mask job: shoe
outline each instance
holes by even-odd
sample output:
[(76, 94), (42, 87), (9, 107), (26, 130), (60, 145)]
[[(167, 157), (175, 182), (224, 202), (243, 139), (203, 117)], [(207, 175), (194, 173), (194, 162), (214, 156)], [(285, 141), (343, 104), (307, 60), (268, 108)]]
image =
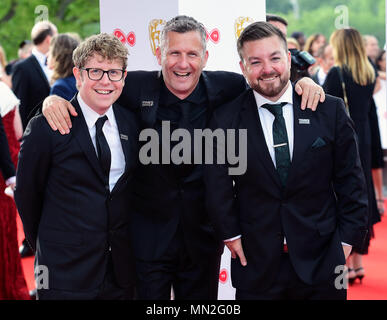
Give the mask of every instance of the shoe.
[[(362, 283), (362, 279), (363, 279), (365, 275), (364, 274), (364, 268), (362, 267), (358, 267), (360, 268), (357, 268), (354, 270), (356, 274), (356, 278), (359, 279), (360, 283)], [(358, 273), (361, 272), (361, 274)]]
[(33, 250), (31, 249), (27, 243), (23, 243), (19, 248), (19, 251), (21, 258), (30, 257), (28, 256), (33, 256), (34, 254)]
[(352, 268), (348, 268), (347, 275), (348, 283), (352, 286), (355, 281), (357, 277), (355, 270)]

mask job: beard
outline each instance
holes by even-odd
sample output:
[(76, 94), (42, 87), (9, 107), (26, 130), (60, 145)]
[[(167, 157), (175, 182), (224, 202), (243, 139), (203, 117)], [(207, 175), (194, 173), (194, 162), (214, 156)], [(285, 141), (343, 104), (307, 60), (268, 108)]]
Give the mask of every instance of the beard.
[[(276, 97), (280, 97), (284, 91), (289, 81), (289, 74), (291, 74), (287, 71), (281, 75), (277, 73), (266, 74), (257, 79), (254, 83), (250, 84), (251, 88), (261, 95), (265, 97), (271, 98)], [(272, 78), (277, 77), (274, 82), (268, 83), (264, 82), (261, 78)]]

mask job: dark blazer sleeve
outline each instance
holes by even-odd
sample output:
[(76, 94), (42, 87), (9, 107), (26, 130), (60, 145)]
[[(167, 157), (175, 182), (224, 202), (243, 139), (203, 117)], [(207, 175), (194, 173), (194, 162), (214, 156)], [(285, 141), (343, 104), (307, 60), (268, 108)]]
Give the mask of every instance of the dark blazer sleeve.
[(18, 211), (22, 220), (26, 237), (31, 247), (35, 250), (38, 230), (44, 198), (45, 188), (48, 174), (50, 170), (51, 148), (51, 143), (50, 138), (53, 133), (49, 128), (47, 123), (43, 116), (38, 116), (31, 119), (25, 131), (19, 155), (16, 179), (16, 188), (14, 196)]
[[(229, 175), (229, 166), (226, 159), (225, 164), (221, 164), (217, 157), (218, 151), (222, 154), (227, 154), (226, 146), (222, 145), (222, 143), (214, 142), (213, 147), (213, 164), (208, 164), (204, 165), (204, 177), (206, 192), (206, 208), (212, 223), (217, 234), (221, 240), (226, 240), (232, 238), (241, 234), (238, 215), (235, 209), (235, 200), (233, 186), (233, 179), (231, 175)], [(231, 124), (218, 123), (216, 114), (215, 113), (210, 122), (210, 129), (213, 131), (217, 129), (225, 130), (225, 128), (230, 128)]]
[(20, 101), (19, 111), (23, 126), (23, 128), (26, 128), (28, 115), (28, 111), (25, 105), (24, 105), (27, 100), (28, 102), (29, 94), (28, 81), (26, 81), (25, 77), (29, 77), (29, 72), (24, 72), (24, 64), (18, 63), (13, 67), (12, 82), (12, 88), (15, 94)]
[(328, 73), (326, 79), (324, 83), (323, 88), (326, 94), (329, 94), (334, 96), (337, 97), (343, 98), (343, 93), (342, 86), (339, 74), (338, 67), (332, 67)]
[(336, 136), (334, 148), (334, 175), (333, 184), (337, 199), (338, 224), (341, 241), (356, 246), (361, 246), (367, 231), (367, 217), (368, 199), (365, 179), (360, 160), (358, 145), (353, 123), (346, 113), (343, 101), (340, 99), (334, 99), (338, 105), (336, 109)]
[(0, 118), (0, 169), (5, 180), (15, 175), (15, 170), (10, 154), (8, 142), (4, 129), (3, 124), (1, 117)]

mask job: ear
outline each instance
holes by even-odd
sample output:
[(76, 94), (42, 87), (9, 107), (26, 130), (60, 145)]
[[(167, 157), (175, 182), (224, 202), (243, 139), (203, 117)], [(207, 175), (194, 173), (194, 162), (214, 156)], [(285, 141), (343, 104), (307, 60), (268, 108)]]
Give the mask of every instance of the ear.
[(162, 54), (161, 49), (162, 48), (158, 47), (156, 49), (156, 57), (159, 65), (161, 66), (161, 56)]
[(77, 88), (79, 88), (79, 85), (80, 87), (82, 81), (81, 76), (81, 70), (76, 67), (73, 67), (73, 72), (74, 76), (76, 79)]
[(242, 60), (241, 59), (239, 63), (242, 73), (245, 74), (245, 66)]
[(209, 55), (209, 51), (208, 53), (207, 49), (204, 55), (203, 62), (203, 69), (206, 65), (208, 60)]

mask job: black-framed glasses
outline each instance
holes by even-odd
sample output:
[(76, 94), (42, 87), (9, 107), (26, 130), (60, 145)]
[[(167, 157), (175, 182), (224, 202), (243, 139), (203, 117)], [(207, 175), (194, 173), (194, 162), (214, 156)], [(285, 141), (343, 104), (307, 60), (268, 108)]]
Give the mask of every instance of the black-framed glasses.
[(96, 81), (101, 80), (105, 73), (107, 74), (110, 81), (116, 82), (122, 80), (125, 70), (120, 69), (116, 69), (104, 70), (97, 68), (81, 68), (79, 69), (87, 71), (88, 76), (90, 80)]

